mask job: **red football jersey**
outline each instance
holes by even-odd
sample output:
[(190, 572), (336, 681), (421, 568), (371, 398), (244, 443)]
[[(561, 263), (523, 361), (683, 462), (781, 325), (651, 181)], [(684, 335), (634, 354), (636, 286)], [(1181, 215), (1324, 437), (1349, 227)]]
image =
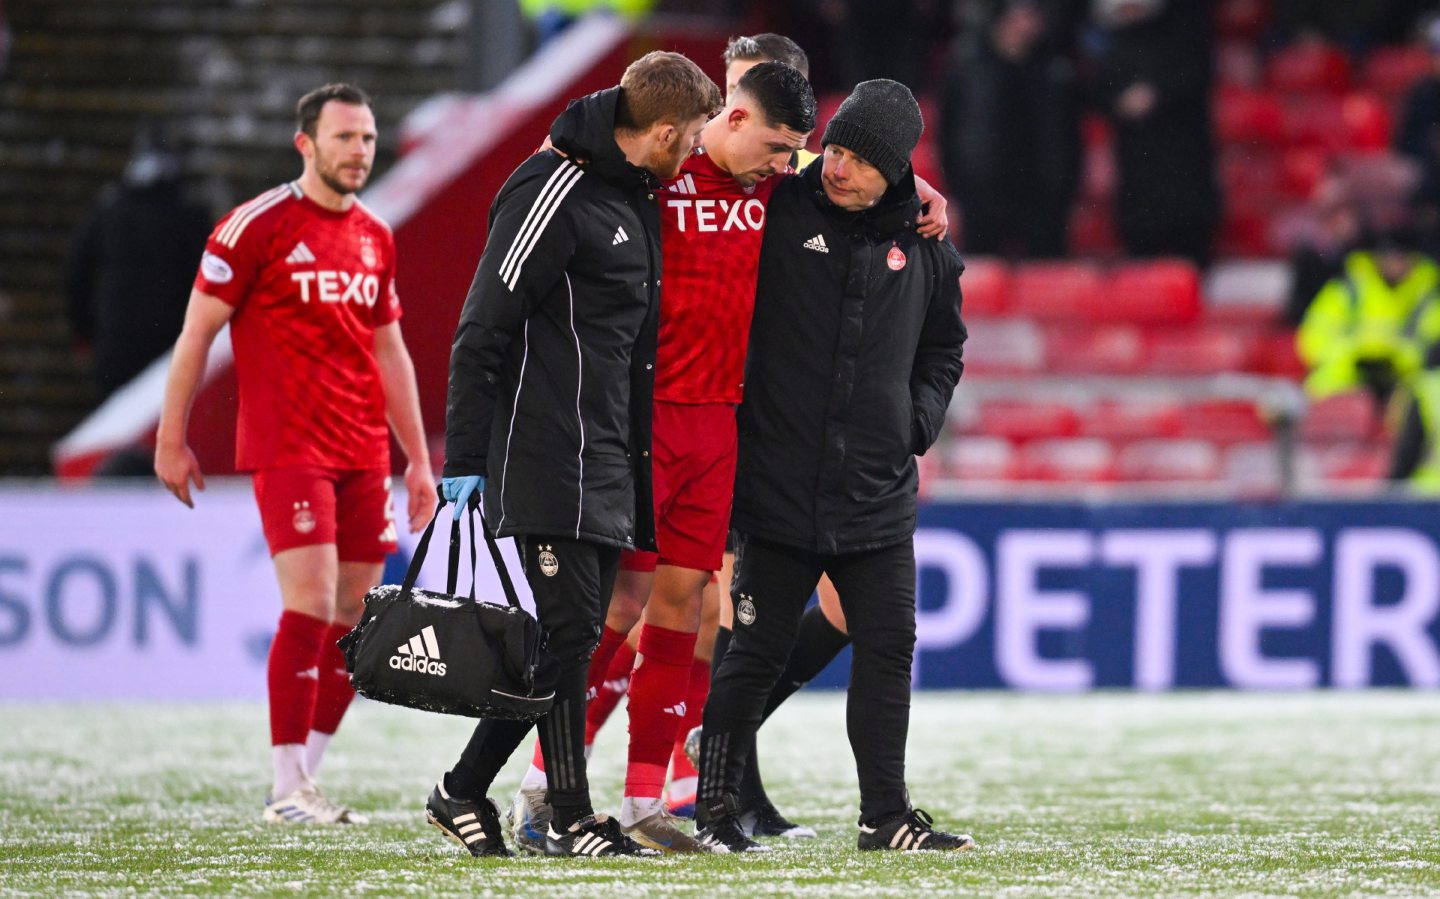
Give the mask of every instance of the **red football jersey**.
[(754, 300), (767, 203), (779, 176), (773, 176), (747, 189), (701, 152), (687, 159), (678, 178), (666, 185), (661, 204), (663, 273), (655, 400), (677, 403), (739, 403), (742, 397), (743, 371)]
[(298, 184), (290, 183), (264, 193), (233, 210), (219, 222), (209, 239), (194, 287), (237, 308), (229, 326), (240, 392), (236, 463), (238, 470), (304, 465), (331, 468), (389, 468), (389, 445), (383, 389), (373, 351), (375, 329), (396, 320), (401, 313), (394, 285), (395, 249), (390, 228), (356, 201), (346, 213), (328, 210), (305, 197)]

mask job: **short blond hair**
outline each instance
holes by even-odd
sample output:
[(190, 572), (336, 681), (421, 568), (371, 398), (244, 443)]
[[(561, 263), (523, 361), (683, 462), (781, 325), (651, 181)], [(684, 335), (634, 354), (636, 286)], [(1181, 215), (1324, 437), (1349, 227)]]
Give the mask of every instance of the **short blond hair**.
[(632, 132), (643, 131), (660, 122), (687, 122), (696, 118), (713, 116), (723, 105), (720, 88), (692, 61), (678, 52), (652, 51), (629, 65), (620, 82), (621, 91), (616, 120), (617, 127)]

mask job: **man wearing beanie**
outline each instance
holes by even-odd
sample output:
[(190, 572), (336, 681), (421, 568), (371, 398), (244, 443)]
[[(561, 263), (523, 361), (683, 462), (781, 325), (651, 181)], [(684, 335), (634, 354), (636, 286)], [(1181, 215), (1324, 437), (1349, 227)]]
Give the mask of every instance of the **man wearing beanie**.
[(958, 254), (947, 241), (921, 238), (913, 228), (920, 211), (910, 159), (924, 126), (911, 91), (895, 81), (875, 80), (859, 84), (825, 129), (823, 157), (775, 188), (768, 211), (739, 422), (739, 456), (732, 521), (737, 541), (732, 597), (736, 620), (730, 646), (715, 676), (705, 713), (697, 804), (703, 842), (735, 852), (760, 849), (740, 828), (736, 793), (767, 699), (791, 651), (804, 608), (822, 573), (834, 582), (854, 643), (846, 721), (860, 785), (859, 849), (969, 849), (972, 839), (935, 830), (928, 814), (910, 805), (904, 774), (915, 622), (917, 461), (936, 439), (963, 366)]

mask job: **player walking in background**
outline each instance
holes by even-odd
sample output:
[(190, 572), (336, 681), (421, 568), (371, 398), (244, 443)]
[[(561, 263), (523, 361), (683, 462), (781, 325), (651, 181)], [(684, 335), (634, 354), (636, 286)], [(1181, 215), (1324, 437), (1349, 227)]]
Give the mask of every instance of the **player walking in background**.
[[(631, 64), (619, 86), (574, 102), (551, 128), (552, 149), (531, 157), (509, 178), (492, 207), (488, 241), (463, 311), (452, 350), (447, 420), (444, 496), (461, 506), (483, 491), (487, 523), (497, 536), (515, 536), (548, 646), (536, 689), (555, 691), (554, 705), (539, 726), (552, 812), (542, 850), (551, 855), (614, 855), (646, 852), (591, 807), (584, 749), (587, 667), (601, 632), (622, 549), (654, 547), (654, 509), (651, 486), (651, 426), (661, 274), (660, 184), (677, 176), (708, 118), (720, 105), (720, 91), (690, 59), (656, 51)], [(497, 808), (485, 795), (498, 772), (531, 728), (528, 722), (481, 720), (459, 761), (437, 786), (426, 807), (430, 820), (477, 855), (506, 854)]]
[(186, 439), (189, 416), (214, 337), (228, 322), (239, 385), (236, 469), (250, 472), (284, 607), (267, 665), (274, 782), (262, 816), (271, 823), (363, 823), (365, 817), (326, 798), (313, 781), (326, 748), (354, 694), (337, 641), (361, 617), (364, 594), (381, 576), (384, 558), (398, 546), (391, 499), (388, 421), (407, 457), (408, 524), (413, 533), (424, 526), (436, 500), (412, 364), (398, 325), (401, 310), (395, 287), (396, 254), (391, 231), (355, 198), (373, 166), (377, 132), (367, 95), (351, 85), (330, 84), (304, 95), (297, 105), (296, 147), (305, 162), (300, 178), (261, 194), (223, 217), (208, 240), (170, 367), (157, 437), (155, 469), (160, 481), (185, 504), (192, 507), (191, 484), (203, 491), (204, 478)]
[(909, 159), (923, 128), (919, 107), (903, 84), (879, 79), (858, 85), (825, 129), (823, 163), (776, 187), (770, 202), (739, 424), (739, 455), (733, 524), (738, 535), (735, 569), (735, 633), (715, 679), (705, 713), (697, 810), (702, 842), (742, 852), (764, 848), (745, 835), (739, 816), (738, 785), (767, 700), (793, 648), (803, 610), (822, 573), (831, 575), (852, 630), (855, 650), (846, 715), (861, 791), (860, 849), (964, 849), (972, 840), (934, 830), (928, 815), (910, 806), (904, 774), (915, 629), (915, 529), (918, 480), (914, 454), (926, 452), (944, 425), (946, 408), (961, 371), (960, 260), (950, 243), (922, 238), (911, 226), (919, 208)]

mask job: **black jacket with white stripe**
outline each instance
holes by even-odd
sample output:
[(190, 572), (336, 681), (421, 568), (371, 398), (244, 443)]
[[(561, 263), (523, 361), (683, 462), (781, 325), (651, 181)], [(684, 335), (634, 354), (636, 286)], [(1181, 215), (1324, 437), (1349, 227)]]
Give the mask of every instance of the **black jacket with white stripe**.
[(618, 87), (574, 101), (552, 126), (553, 149), (531, 157), (510, 176), (492, 205), (485, 249), (463, 308), (452, 349), (448, 385), (445, 475), (485, 475), (485, 519), (497, 537), (521, 534), (559, 536), (624, 547), (654, 548), (650, 440), (661, 262), (656, 178), (626, 160), (613, 136)]
[(777, 186), (769, 202), (738, 427), (739, 449), (732, 527), (749, 535), (822, 554), (848, 553), (889, 546), (911, 538), (916, 527), (918, 474), (915, 456), (924, 454), (940, 434), (952, 394), (963, 369), (962, 349), (967, 333), (960, 316), (961, 259), (951, 243), (919, 237), (912, 225), (920, 207), (910, 174), (889, 190), (875, 207), (854, 214), (829, 202), (821, 184), (823, 157)]

